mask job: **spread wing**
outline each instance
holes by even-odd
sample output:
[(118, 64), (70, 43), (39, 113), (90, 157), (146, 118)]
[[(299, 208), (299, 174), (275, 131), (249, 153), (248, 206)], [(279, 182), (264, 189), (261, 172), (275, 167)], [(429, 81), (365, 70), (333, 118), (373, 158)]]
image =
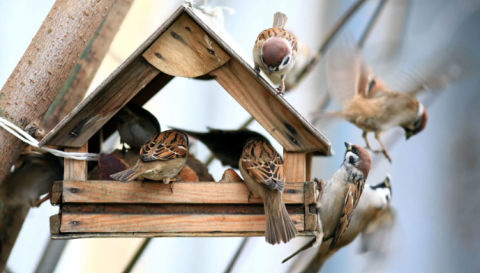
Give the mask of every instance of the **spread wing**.
[(140, 156), (141, 160), (145, 162), (161, 160), (163, 161), (170, 160), (178, 158), (185, 158), (188, 153), (188, 144), (186, 140), (181, 133), (175, 132), (171, 132), (175, 130), (171, 130), (156, 135), (149, 140), (145, 145), (143, 145), (140, 151)]
[[(269, 154), (274, 156), (267, 156), (253, 157), (243, 158), (241, 161), (242, 166), (248, 173), (252, 177), (259, 183), (268, 188), (283, 191), (284, 187), (284, 169), (283, 162), (280, 156), (273, 150), (274, 154), (270, 153)], [(273, 151), (267, 150), (266, 152), (271, 152)]]
[(334, 232), (332, 241), (329, 247), (330, 250), (332, 250), (343, 235), (345, 233), (352, 218), (354, 210), (358, 204), (361, 195), (365, 184), (364, 180), (363, 180), (351, 185), (347, 193), (345, 198), (344, 205), (340, 219)]

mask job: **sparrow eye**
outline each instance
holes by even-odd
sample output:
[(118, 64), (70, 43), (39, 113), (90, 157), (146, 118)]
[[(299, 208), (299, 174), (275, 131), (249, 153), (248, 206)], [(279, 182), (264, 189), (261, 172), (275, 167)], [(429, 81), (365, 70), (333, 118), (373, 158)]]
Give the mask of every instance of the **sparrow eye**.
[(357, 154), (357, 149), (354, 147), (352, 147), (352, 152), (355, 154)]
[(290, 57), (287, 57), (284, 62), (283, 65), (285, 65), (290, 61)]

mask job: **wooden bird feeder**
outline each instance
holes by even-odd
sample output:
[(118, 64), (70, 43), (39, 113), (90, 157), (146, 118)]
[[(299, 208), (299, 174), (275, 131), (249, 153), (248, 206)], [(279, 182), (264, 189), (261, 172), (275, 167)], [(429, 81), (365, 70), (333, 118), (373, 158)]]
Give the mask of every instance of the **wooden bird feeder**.
[[(262, 76), (257, 77), (253, 68), (232, 49), (233, 43), (228, 40), (206, 15), (183, 4), (177, 11), (88, 97), (84, 100), (44, 138), (40, 145), (63, 147), (66, 151), (85, 152), (99, 152), (102, 141), (116, 130), (116, 113), (131, 100), (141, 106), (157, 93), (175, 76), (193, 78), (213, 78), (262, 126), (282, 145), (286, 178), (286, 184), (283, 197), (290, 215), (301, 235), (313, 235), (317, 220), (315, 208), (315, 186), (310, 177), (311, 155), (331, 155), (331, 143), (289, 104)], [(58, 204), (60, 208), (59, 214), (50, 218), (52, 239), (88, 238), (95, 237), (200, 237), (251, 236), (264, 236), (265, 220), (262, 199), (252, 197), (248, 203), (248, 190), (243, 182), (175, 182), (174, 192), (170, 192), (170, 186), (157, 182), (140, 182), (122, 183), (118, 181), (87, 180), (87, 162), (65, 159), (64, 181), (56, 182), (53, 189), (52, 204)]]

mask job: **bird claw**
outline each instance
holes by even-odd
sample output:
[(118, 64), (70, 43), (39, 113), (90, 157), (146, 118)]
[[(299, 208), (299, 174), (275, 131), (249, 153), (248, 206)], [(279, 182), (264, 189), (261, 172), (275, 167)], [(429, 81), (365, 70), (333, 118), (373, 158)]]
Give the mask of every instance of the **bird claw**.
[(278, 90), (277, 95), (282, 95), (283, 96), (285, 92), (284, 93), (284, 88), (279, 87), (278, 89), (277, 87), (277, 92)]
[(248, 197), (247, 200), (248, 204), (252, 193), (249, 189), (248, 193)]
[(173, 192), (174, 182), (172, 182), (174, 181), (170, 182), (171, 186), (171, 192), (173, 195)]
[(256, 76), (259, 77), (260, 75), (260, 69), (258, 65), (255, 65), (254, 68), (255, 73), (256, 71)]

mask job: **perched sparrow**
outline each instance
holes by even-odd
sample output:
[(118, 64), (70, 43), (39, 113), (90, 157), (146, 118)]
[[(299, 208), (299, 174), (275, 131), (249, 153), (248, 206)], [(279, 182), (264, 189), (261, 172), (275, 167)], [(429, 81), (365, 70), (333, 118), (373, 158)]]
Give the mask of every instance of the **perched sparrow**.
[(253, 138), (246, 142), (239, 164), (241, 173), (248, 188), (255, 196), (259, 196), (263, 199), (266, 221), (266, 225), (265, 238), (268, 243), (273, 245), (282, 242), (286, 243), (296, 237), (297, 231), (289, 216), (282, 198), (282, 194), (284, 189), (284, 168), (282, 159), (268, 141), (263, 138)]
[[(331, 96), (339, 101), (343, 104), (343, 110), (334, 112), (330, 115), (340, 117), (352, 123), (363, 130), (363, 137), (366, 142), (366, 147), (376, 153), (383, 153), (391, 163), (391, 159), (387, 152), (386, 148), (380, 139), (384, 132), (394, 127), (399, 126), (403, 128), (407, 139), (420, 132), (425, 128), (428, 117), (425, 107), (416, 99), (414, 95), (418, 90), (413, 90), (409, 93), (391, 91), (380, 79), (375, 77), (368, 66), (363, 60), (357, 47), (353, 46), (340, 46), (331, 50), (328, 58), (328, 79), (330, 88)], [(367, 136), (367, 132), (374, 132), (377, 140), (381, 146), (382, 150), (372, 150), (368, 141)]]
[[(351, 220), (349, 227), (343, 236), (338, 242), (332, 250), (328, 244), (322, 244), (319, 248), (317, 252), (308, 265), (308, 270), (303, 270), (307, 272), (318, 272), (325, 261), (329, 259), (336, 251), (354, 241), (357, 236), (362, 232), (362, 246), (365, 245), (365, 250), (373, 250), (379, 247), (375, 242), (374, 238), (382, 240), (389, 238), (377, 238), (385, 234), (381, 228), (386, 220), (392, 218), (384, 216), (393, 214), (390, 204), (392, 195), (390, 183), (390, 178), (388, 174), (384, 181), (374, 186), (367, 184), (365, 188)], [(300, 252), (295, 253), (283, 261), (284, 263)], [(305, 245), (311, 247), (315, 239)], [(302, 250), (307, 249), (302, 246)], [(393, 227), (390, 223), (389, 228)], [(365, 234), (368, 234), (366, 238)]]
[(255, 137), (263, 137), (262, 135), (256, 132), (248, 130), (224, 130), (208, 128), (209, 131), (205, 133), (178, 129), (199, 140), (207, 146), (212, 153), (214, 157), (220, 160), (223, 166), (227, 165), (237, 169), (239, 168), (239, 161), (245, 142), (249, 139)]
[(284, 13), (277, 12), (274, 17), (273, 27), (263, 31), (258, 35), (253, 48), (253, 57), (255, 65), (255, 70), (259, 73), (261, 68), (266, 74), (279, 76), (282, 82), (280, 87), (278, 88), (279, 94), (284, 94), (285, 86), (284, 80), (287, 73), (291, 70), (295, 63), (297, 52), (297, 42), (294, 36), (284, 29), (288, 17)]
[(148, 111), (142, 107), (130, 102), (121, 109), (118, 113), (118, 123), (117, 127), (123, 146), (126, 142), (132, 149), (138, 150), (154, 135), (161, 131), (160, 125), (157, 119)]
[(180, 131), (174, 130), (169, 130), (155, 135), (142, 146), (139, 154), (140, 158), (133, 167), (124, 171), (111, 175), (112, 178), (124, 182), (132, 181), (140, 176), (152, 180), (162, 180), (165, 185), (176, 180), (173, 178), (179, 173), (186, 163), (188, 151), (188, 139), (187, 135)]
[(57, 157), (49, 153), (41, 154), (32, 153), (21, 155), (19, 159), (23, 160), (23, 164), (12, 173), (8, 177), (0, 186), (0, 198), (3, 204), (15, 206), (27, 203), (32, 207), (37, 207), (50, 198), (50, 194), (41, 199), (39, 198), (43, 195), (51, 192), (53, 186), (53, 182), (63, 180), (63, 159)]

